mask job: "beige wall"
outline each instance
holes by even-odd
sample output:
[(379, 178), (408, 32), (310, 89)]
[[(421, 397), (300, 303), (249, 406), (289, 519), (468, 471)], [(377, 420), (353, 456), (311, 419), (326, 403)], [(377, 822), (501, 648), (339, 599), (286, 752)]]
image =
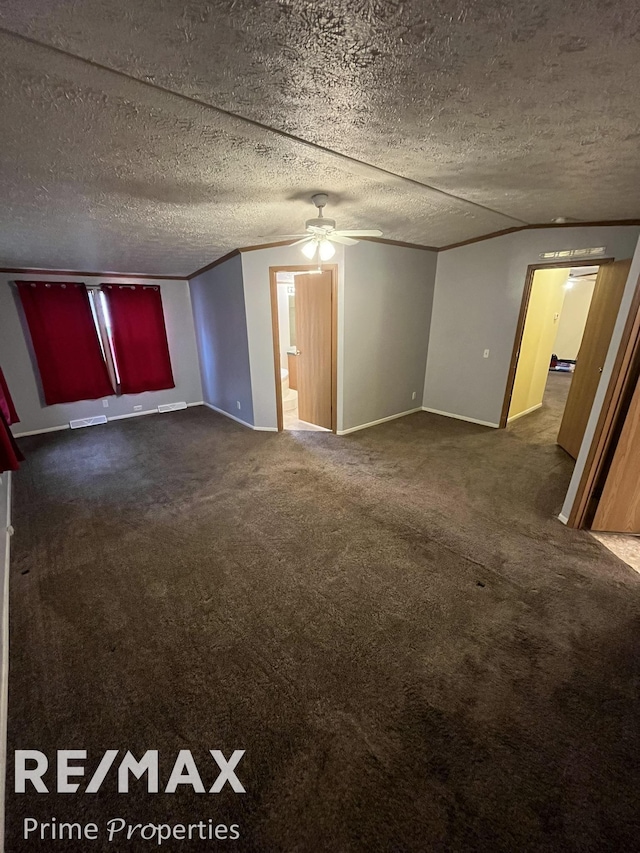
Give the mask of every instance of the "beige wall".
[(566, 291), (564, 286), (569, 274), (568, 269), (551, 270), (536, 270), (533, 280), (509, 412), (509, 419), (519, 416), (541, 405), (548, 376), (549, 365), (559, 325), (559, 316), (562, 310)]
[(571, 289), (566, 290), (562, 312), (558, 326), (555, 342), (553, 346), (553, 352), (561, 359), (576, 360), (584, 331), (594, 289), (595, 279), (576, 281)]

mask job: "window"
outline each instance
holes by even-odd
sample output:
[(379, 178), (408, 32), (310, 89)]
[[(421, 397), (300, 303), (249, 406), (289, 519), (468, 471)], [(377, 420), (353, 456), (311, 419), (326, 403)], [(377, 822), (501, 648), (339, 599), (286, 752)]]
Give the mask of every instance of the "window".
[(132, 285), (108, 284), (87, 288), (83, 282), (16, 282), (39, 368), (45, 404), (67, 403), (119, 394), (135, 394), (175, 387), (172, 372), (160, 288), (156, 285)]

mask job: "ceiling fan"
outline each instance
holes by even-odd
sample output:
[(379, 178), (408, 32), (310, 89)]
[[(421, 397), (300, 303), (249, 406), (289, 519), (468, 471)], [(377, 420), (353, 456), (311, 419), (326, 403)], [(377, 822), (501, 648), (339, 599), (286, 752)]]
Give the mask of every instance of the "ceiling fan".
[(329, 261), (335, 253), (334, 243), (346, 245), (354, 245), (358, 242), (357, 238), (368, 237), (378, 237), (382, 235), (382, 231), (376, 229), (370, 230), (336, 230), (336, 220), (324, 217), (323, 210), (327, 203), (329, 196), (325, 193), (317, 193), (312, 196), (311, 200), (318, 210), (318, 217), (305, 221), (306, 233), (284, 236), (300, 238), (290, 245), (301, 245), (303, 254), (312, 261), (317, 255), (319, 261)]

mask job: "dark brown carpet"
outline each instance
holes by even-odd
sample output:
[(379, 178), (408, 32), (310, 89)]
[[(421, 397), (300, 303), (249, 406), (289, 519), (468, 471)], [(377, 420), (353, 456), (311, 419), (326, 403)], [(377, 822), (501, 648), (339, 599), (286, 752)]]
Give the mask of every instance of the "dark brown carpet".
[(630, 851), (640, 849), (640, 577), (586, 533), (570, 531), (556, 521), (573, 463), (554, 443), (569, 377), (552, 375), (546, 407), (501, 432), (423, 412), (345, 437), (310, 432), (281, 435), (251, 432), (204, 408), (22, 440), (28, 460), (16, 479), (11, 599), (10, 750), (83, 748), (92, 771), (105, 749), (160, 750), (164, 782), (178, 749), (192, 749), (210, 786), (216, 777), (207, 749), (247, 750), (238, 770), (246, 795), (146, 794), (134, 779), (130, 794), (116, 794), (111, 773), (98, 795), (15, 795), (9, 772), (7, 850), (156, 850), (154, 843), (27, 843), (19, 841), (23, 817), (105, 821), (118, 815), (141, 823), (207, 820), (240, 824), (240, 842), (163, 843), (162, 850), (221, 849), (292, 853), (420, 851)]

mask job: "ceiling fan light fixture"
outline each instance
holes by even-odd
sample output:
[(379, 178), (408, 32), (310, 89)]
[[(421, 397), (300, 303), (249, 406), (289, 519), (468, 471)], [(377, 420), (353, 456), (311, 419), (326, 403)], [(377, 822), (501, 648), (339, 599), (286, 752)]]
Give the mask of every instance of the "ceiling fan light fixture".
[(331, 259), (335, 254), (335, 248), (331, 242), (327, 239), (322, 239), (319, 244), (319, 256), (322, 261), (327, 261)]
[(312, 260), (316, 254), (317, 244), (316, 240), (310, 240), (302, 244), (301, 249), (302, 253), (310, 260)]

